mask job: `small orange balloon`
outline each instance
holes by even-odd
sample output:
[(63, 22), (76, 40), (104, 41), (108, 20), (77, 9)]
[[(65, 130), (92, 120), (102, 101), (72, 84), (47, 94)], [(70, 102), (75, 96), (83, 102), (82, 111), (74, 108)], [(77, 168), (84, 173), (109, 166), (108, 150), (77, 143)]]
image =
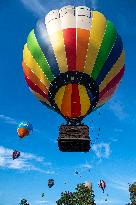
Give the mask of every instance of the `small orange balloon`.
[(29, 133), (29, 131), (25, 128), (18, 128), (17, 131), (19, 137), (22, 138), (28, 135)]

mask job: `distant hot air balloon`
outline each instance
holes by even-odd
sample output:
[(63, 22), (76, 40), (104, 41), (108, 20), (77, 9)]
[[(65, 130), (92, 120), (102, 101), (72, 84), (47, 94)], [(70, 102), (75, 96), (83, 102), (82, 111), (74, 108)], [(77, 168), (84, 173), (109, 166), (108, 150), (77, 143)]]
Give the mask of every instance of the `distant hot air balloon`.
[(54, 179), (49, 179), (48, 182), (48, 186), (50, 189), (53, 185), (54, 187)]
[(86, 188), (91, 189), (92, 185), (91, 183), (86, 181), (84, 184)]
[(106, 189), (106, 184), (104, 180), (100, 180), (98, 184), (98, 185), (102, 190), (104, 194), (105, 187)]
[(85, 116), (94, 111), (106, 103), (112, 96), (119, 84), (124, 72), (124, 51), (121, 38), (112, 22), (106, 19), (103, 14), (97, 11), (93, 11), (84, 6), (80, 6), (76, 7), (72, 6), (67, 6), (57, 10), (50, 11), (45, 18), (45, 21), (39, 21), (34, 29), (28, 34), (27, 42), (24, 47), (22, 64), (26, 81), (31, 91), (44, 105), (58, 113), (66, 119), (68, 125), (61, 125), (59, 132), (58, 144), (61, 151), (72, 151), (87, 152), (90, 148), (89, 127), (85, 125), (81, 124), (81, 122)]
[(45, 195), (45, 193), (42, 193), (41, 197), (44, 197)]
[(21, 205), (29, 205), (29, 204), (26, 199), (22, 199), (20, 203), (18, 204)]
[(19, 156), (20, 158), (20, 152), (16, 150), (14, 150), (12, 154), (12, 156), (13, 160), (18, 158)]
[(23, 121), (20, 123), (19, 124), (17, 128), (17, 132), (19, 137), (22, 138), (30, 134), (31, 134), (32, 130), (33, 132), (33, 127), (31, 123), (27, 121)]

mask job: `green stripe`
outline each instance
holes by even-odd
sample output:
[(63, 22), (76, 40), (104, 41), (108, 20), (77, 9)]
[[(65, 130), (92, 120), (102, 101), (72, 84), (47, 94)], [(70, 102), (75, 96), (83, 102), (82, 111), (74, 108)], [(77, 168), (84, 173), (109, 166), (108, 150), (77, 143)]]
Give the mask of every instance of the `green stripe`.
[(32, 30), (29, 35), (27, 39), (27, 44), (28, 48), (30, 51), (32, 55), (40, 67), (43, 72), (51, 83), (54, 79), (52, 72), (48, 63), (38, 43), (34, 33), (34, 30)]
[(111, 23), (113, 22), (107, 21), (106, 29), (104, 35), (100, 49), (97, 56), (96, 61), (94, 65), (93, 70), (91, 74), (91, 75), (95, 81), (100, 72), (103, 67), (104, 64), (113, 46), (113, 45), (115, 42), (117, 34), (116, 30), (113, 24)]

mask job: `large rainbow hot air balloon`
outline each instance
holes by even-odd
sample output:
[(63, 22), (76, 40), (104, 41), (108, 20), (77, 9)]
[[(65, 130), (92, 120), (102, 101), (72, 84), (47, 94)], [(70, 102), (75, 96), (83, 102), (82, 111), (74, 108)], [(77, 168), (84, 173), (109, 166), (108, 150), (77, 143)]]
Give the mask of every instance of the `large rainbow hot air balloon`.
[(53, 10), (47, 14), (44, 21), (39, 21), (34, 29), (28, 34), (27, 42), (24, 47), (23, 56), (23, 68), (26, 82), (34, 95), (46, 106), (62, 115), (67, 121), (67, 125), (60, 126), (59, 149), (62, 151), (89, 151), (90, 147), (89, 128), (86, 126), (81, 124), (81, 120), (87, 115), (101, 106), (109, 100), (118, 86), (121, 79), (124, 73), (124, 51), (121, 38), (112, 22), (106, 19), (103, 14), (97, 11), (93, 11), (84, 6), (80, 6), (76, 7), (72, 6), (67, 6), (57, 10)]

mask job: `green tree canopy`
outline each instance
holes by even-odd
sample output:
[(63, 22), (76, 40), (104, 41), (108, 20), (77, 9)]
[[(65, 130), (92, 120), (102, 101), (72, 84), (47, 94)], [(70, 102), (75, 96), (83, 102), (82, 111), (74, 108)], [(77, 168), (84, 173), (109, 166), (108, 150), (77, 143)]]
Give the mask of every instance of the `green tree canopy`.
[(136, 205), (136, 182), (132, 183), (134, 184), (129, 185), (130, 199), (131, 203), (126, 204), (129, 205)]
[(61, 195), (60, 199), (56, 202), (57, 204), (58, 205), (96, 205), (94, 199), (95, 196), (92, 188), (92, 184), (90, 187), (85, 185), (83, 182), (82, 184), (78, 184), (76, 188), (75, 187), (75, 192), (68, 192), (70, 191), (66, 192), (66, 191), (61, 193)]

